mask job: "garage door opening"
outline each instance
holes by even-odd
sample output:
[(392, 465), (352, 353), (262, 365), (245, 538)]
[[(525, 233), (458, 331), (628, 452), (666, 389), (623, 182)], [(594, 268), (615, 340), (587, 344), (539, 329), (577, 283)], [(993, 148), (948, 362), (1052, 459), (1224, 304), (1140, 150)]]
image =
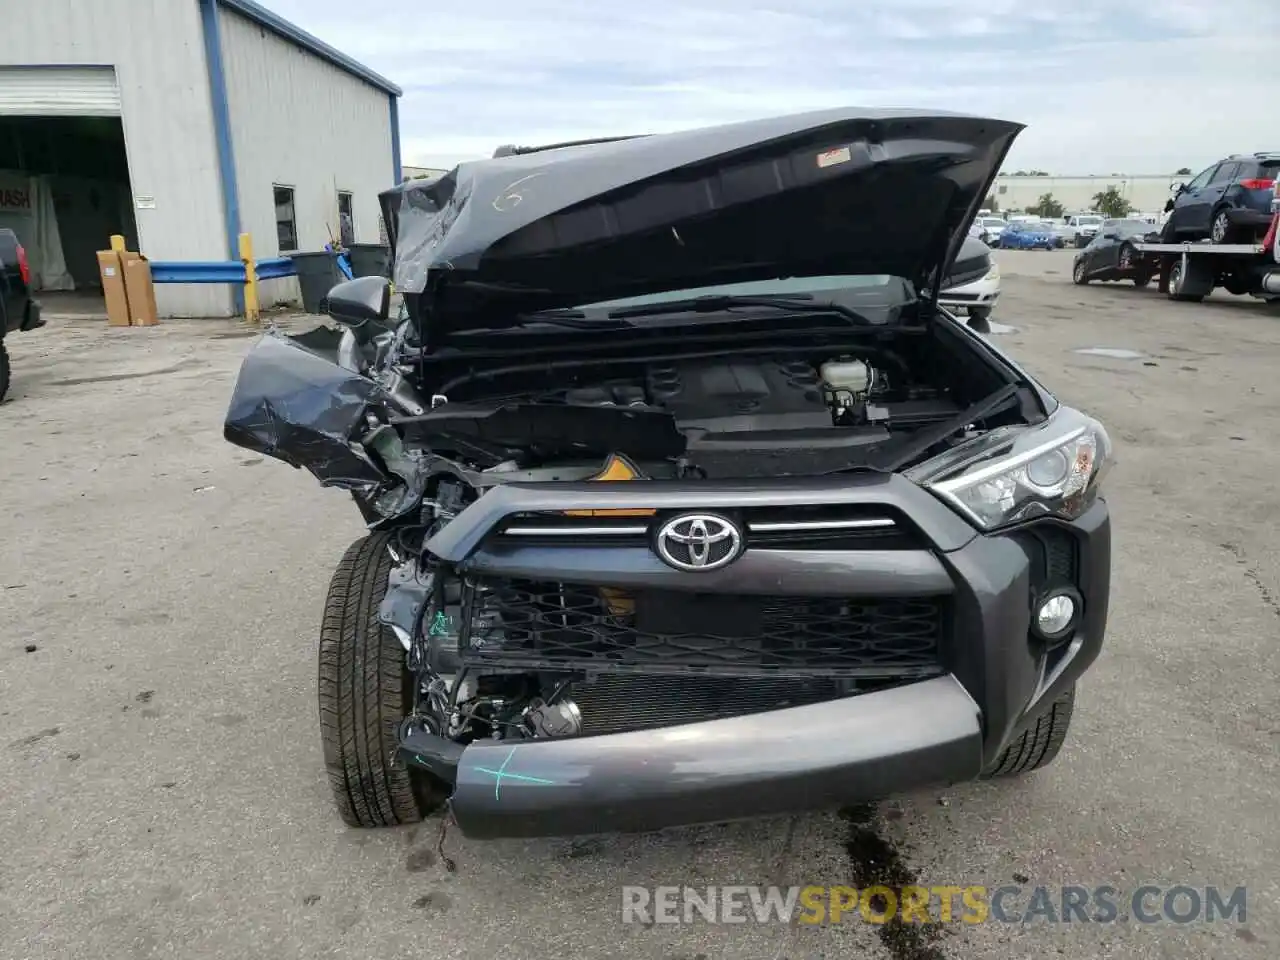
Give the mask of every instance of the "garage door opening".
[(129, 249), (139, 249), (121, 118), (112, 116), (24, 116), (0, 115), (0, 225), (14, 229), (27, 251), (36, 290), (74, 292), (97, 297), (102, 293), (95, 252), (109, 248), (111, 235), (124, 235)]

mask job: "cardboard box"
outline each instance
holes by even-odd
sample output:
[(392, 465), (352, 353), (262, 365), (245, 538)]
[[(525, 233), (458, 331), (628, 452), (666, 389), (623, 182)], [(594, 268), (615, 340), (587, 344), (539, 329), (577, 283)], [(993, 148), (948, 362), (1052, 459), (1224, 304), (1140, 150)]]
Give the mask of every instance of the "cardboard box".
[(104, 294), (109, 326), (130, 326), (130, 311), (125, 288), (123, 265), (120, 254), (113, 250), (97, 251), (97, 256), (100, 272), (100, 278)]
[(123, 270), (124, 284), (128, 305), (130, 324), (136, 326), (149, 326), (158, 324), (156, 300), (150, 265), (146, 257), (136, 252), (126, 251), (120, 254)]

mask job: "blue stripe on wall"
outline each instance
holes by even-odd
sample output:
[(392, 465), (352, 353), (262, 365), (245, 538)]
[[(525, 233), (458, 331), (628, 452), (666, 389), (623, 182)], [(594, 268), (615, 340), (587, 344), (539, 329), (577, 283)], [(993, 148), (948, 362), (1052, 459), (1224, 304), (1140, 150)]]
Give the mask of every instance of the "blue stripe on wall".
[(393, 94), (389, 95), (392, 158), (394, 167), (393, 178), (393, 184), (399, 184), (402, 180), (403, 172), (401, 154), (400, 132), (398, 110), (398, 97)]
[[(199, 0), (213, 115), (214, 127), (220, 173), (227, 244), (231, 260), (239, 260), (238, 240), (241, 229), (229, 107), (227, 97), (218, 20), (218, 0)], [(243, 291), (238, 287), (233, 287), (236, 314), (243, 312)]]

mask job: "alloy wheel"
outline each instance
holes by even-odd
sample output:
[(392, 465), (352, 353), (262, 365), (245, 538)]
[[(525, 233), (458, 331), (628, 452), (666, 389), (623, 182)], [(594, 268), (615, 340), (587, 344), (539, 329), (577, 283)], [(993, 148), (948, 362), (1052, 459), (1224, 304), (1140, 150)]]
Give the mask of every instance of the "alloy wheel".
[(1227, 236), (1229, 225), (1228, 218), (1226, 212), (1222, 211), (1217, 214), (1214, 219), (1211, 226), (1211, 238), (1214, 243), (1220, 243), (1224, 242)]

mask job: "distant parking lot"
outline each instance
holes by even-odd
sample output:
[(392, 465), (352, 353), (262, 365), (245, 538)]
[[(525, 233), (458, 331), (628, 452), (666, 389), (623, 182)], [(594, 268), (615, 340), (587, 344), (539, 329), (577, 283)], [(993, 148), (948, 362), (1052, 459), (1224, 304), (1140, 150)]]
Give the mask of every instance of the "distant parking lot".
[[(24, 958), (368, 957), (653, 958), (692, 960), (861, 956), (905, 960), (1029, 957), (1133, 958), (1275, 957), (1280, 949), (1278, 793), (1280, 766), (1275, 640), (1280, 633), (1280, 444), (1280, 310), (1218, 292), (1203, 305), (1176, 304), (1127, 284), (1072, 285), (1071, 251), (997, 252), (1005, 280), (995, 337), (1066, 400), (1107, 423), (1120, 460), (1109, 482), (1117, 544), (1108, 648), (1082, 683), (1070, 739), (1055, 765), (1029, 779), (892, 797), (873, 809), (685, 830), (643, 837), (482, 844), (446, 837), (457, 871), (447, 873), (436, 854), (438, 822), (386, 832), (350, 832), (336, 819), (321, 761), (314, 688), (321, 598), (336, 559), (362, 528), (349, 500), (281, 464), (249, 455), (221, 439), (222, 416), (247, 333), (232, 322), (167, 322), (153, 329), (111, 330), (92, 316), (51, 316), (48, 330), (10, 340), (15, 384), (0, 411), (0, 637), (0, 956)], [(1247, 918), (1219, 923), (991, 923), (914, 927), (621, 923), (623, 885), (947, 885), (1248, 887)]]

